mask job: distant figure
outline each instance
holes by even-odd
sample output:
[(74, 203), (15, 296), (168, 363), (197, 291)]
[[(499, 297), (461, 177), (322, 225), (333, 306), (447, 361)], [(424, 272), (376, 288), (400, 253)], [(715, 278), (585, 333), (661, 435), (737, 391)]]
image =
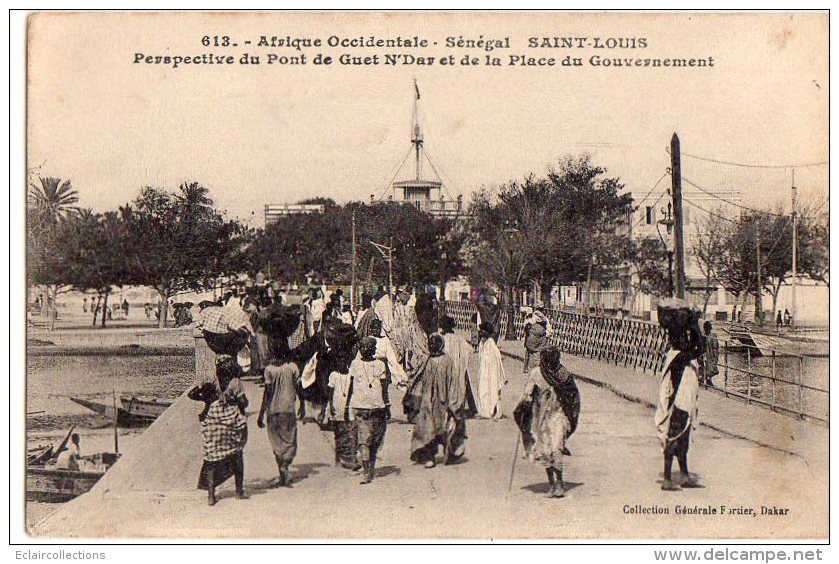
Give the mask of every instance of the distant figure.
[(122, 303), (122, 308), (125, 318), (127, 318), (128, 317), (130, 305), (126, 298), (124, 299)]
[[(86, 296), (83, 300), (83, 313), (87, 313), (88, 309), (87, 304), (87, 298)], [(780, 313), (779, 314), (780, 316)]]
[(80, 450), (80, 436), (76, 433), (71, 434), (71, 443), (62, 451), (61, 451), (56, 460), (56, 468), (67, 470), (79, 470), (79, 466), (78, 461), (81, 455)]
[(781, 310), (777, 310), (776, 321), (776, 329), (780, 329), (782, 327), (783, 323), (782, 313)]
[(784, 311), (784, 325), (787, 327), (791, 327), (792, 319), (792, 317), (790, 313), (786, 308)]
[(719, 343), (716, 335), (712, 334), (713, 327), (711, 321), (705, 321), (703, 326), (705, 337), (705, 351), (703, 355), (699, 360), (700, 368), (699, 376), (701, 384), (711, 387), (714, 385), (712, 381), (713, 377), (719, 374), (718, 362), (719, 358)]
[(479, 342), (478, 348), (479, 364), (478, 384), (477, 389), (478, 394), (477, 401), (478, 414), (481, 418), (494, 419), (502, 418), (500, 399), (502, 388), (507, 383), (500, 352), (494, 339), (494, 327), (487, 321), (481, 323), (478, 334)]

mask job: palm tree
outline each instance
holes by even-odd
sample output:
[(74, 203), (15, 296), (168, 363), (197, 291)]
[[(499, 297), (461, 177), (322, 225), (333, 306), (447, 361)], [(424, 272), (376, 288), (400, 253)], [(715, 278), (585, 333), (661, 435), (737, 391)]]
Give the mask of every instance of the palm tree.
[(183, 204), (190, 208), (200, 208), (204, 210), (210, 209), (213, 204), (213, 200), (208, 196), (209, 190), (197, 182), (183, 183), (179, 186), (180, 193), (175, 197)]
[(32, 210), (53, 223), (60, 221), (78, 209), (75, 205), (79, 200), (78, 193), (72, 186), (70, 180), (63, 181), (59, 178), (38, 176), (39, 184), (30, 183), (29, 196), (29, 205)]

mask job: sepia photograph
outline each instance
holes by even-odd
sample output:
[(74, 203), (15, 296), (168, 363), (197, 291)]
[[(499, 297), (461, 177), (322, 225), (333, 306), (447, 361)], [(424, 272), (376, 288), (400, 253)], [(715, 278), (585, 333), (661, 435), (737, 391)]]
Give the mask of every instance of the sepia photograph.
[(9, 375), (26, 383), (10, 425), (26, 447), (9, 454), (23, 480), (9, 494), (24, 520), (10, 525), (30, 542), (208, 541), (329, 542), (715, 541), (818, 542), (829, 540), (829, 13), (803, 10), (760, 12), (381, 11), (237, 12), (141, 11), (29, 12), (25, 21), (25, 184), (11, 188), (25, 194), (23, 255), (12, 275), (26, 280), (24, 372)]

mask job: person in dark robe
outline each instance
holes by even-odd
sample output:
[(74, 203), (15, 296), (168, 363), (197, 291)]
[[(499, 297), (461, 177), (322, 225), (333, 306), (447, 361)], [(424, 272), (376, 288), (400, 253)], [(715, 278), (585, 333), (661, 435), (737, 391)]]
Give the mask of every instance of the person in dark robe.
[(264, 372), (264, 394), (257, 422), (259, 428), (265, 428), (264, 417), (267, 413), (268, 436), (279, 472), (278, 487), (291, 487), (289, 468), (297, 452), (297, 424), (295, 413), (296, 392), (300, 377), (300, 372), (296, 364), (285, 358), (272, 358)]
[(372, 304), (373, 298), (368, 294), (362, 294), (362, 309), (359, 313), (358, 319), (356, 323), (357, 334), (359, 339), (367, 336), (371, 336), (372, 332), (372, 322), (378, 319)]
[[(705, 350), (705, 343), (698, 324), (699, 312), (682, 299), (669, 299), (658, 304), (658, 323), (667, 330), (670, 348), (666, 356), (660, 380), (658, 405), (654, 416), (658, 437), (662, 445), (664, 460), (664, 478), (661, 488), (666, 491), (677, 491), (683, 488), (703, 488), (689, 472), (688, 460), (691, 432), (698, 424), (698, 409), (699, 371), (697, 360)], [(672, 474), (672, 465), (674, 457), (678, 462), (682, 476), (680, 481), (674, 481)]]
[(423, 292), (418, 295), (416, 303), (414, 307), (419, 324), (426, 335), (430, 335), (438, 331), (439, 327), (439, 305), (434, 296), (429, 293)]
[(531, 463), (539, 463), (545, 467), (549, 483), (548, 498), (564, 497), (566, 491), (563, 482), (563, 457), (566, 453), (565, 442), (577, 428), (580, 410), (580, 395), (572, 374), (561, 363), (561, 352), (556, 346), (548, 346), (540, 355), (539, 366), (530, 371), (522, 396), (514, 412), (514, 418), (521, 432), (523, 445)]
[(546, 316), (540, 311), (536, 310), (526, 318), (524, 332), (525, 333), (524, 344), (525, 351), (523, 373), (527, 374), (530, 370), (539, 365), (539, 361), (541, 353), (548, 345), (549, 331), (550, 324)]
[(477, 311), (476, 326), (480, 327), (483, 323), (487, 323), (492, 328), (491, 337), (497, 343), (500, 337), (501, 325), (501, 309), (497, 302), (496, 292), (492, 288), (487, 288), (482, 291), (483, 300), (476, 305)]
[(218, 358), (216, 364), (216, 382), (204, 382), (193, 387), (188, 393), (189, 398), (204, 403), (204, 409), (199, 416), (204, 450), (204, 461), (200, 474), (198, 488), (208, 490), (208, 505), (212, 506), (217, 503), (216, 488), (230, 477), (234, 475), (236, 497), (241, 500), (245, 497), (243, 487), (244, 467), (243, 450), (247, 440), (247, 423), (244, 412), (248, 402), (241, 384), (241, 369), (232, 357), (224, 355)]
[(429, 357), (409, 385), (403, 404), (408, 421), (414, 424), (411, 445), (411, 460), (428, 468), (436, 466), (436, 456), (440, 446), (444, 447), (444, 460), (448, 464), (463, 455), (465, 435), (458, 435), (456, 444), (451, 440), (455, 438), (455, 431), (463, 404), (465, 391), (455, 371), (451, 357), (444, 354), (445, 340), (440, 334), (432, 334), (428, 339)]

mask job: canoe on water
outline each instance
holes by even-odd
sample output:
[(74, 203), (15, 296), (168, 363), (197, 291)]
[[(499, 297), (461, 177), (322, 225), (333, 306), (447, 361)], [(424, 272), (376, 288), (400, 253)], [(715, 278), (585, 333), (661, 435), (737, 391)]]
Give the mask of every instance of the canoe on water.
[(67, 501), (89, 491), (118, 459), (119, 455), (114, 453), (99, 453), (87, 456), (83, 456), (78, 459), (79, 470), (54, 468), (54, 461), (49, 461), (43, 465), (27, 465), (26, 472), (26, 500), (31, 501), (37, 501), (54, 503)]
[(112, 402), (98, 402), (82, 398), (70, 397), (72, 401), (111, 420), (116, 419), (118, 426), (125, 427), (143, 426), (151, 423), (171, 405), (172, 401), (160, 400), (149, 400), (133, 397), (123, 396), (115, 407)]

